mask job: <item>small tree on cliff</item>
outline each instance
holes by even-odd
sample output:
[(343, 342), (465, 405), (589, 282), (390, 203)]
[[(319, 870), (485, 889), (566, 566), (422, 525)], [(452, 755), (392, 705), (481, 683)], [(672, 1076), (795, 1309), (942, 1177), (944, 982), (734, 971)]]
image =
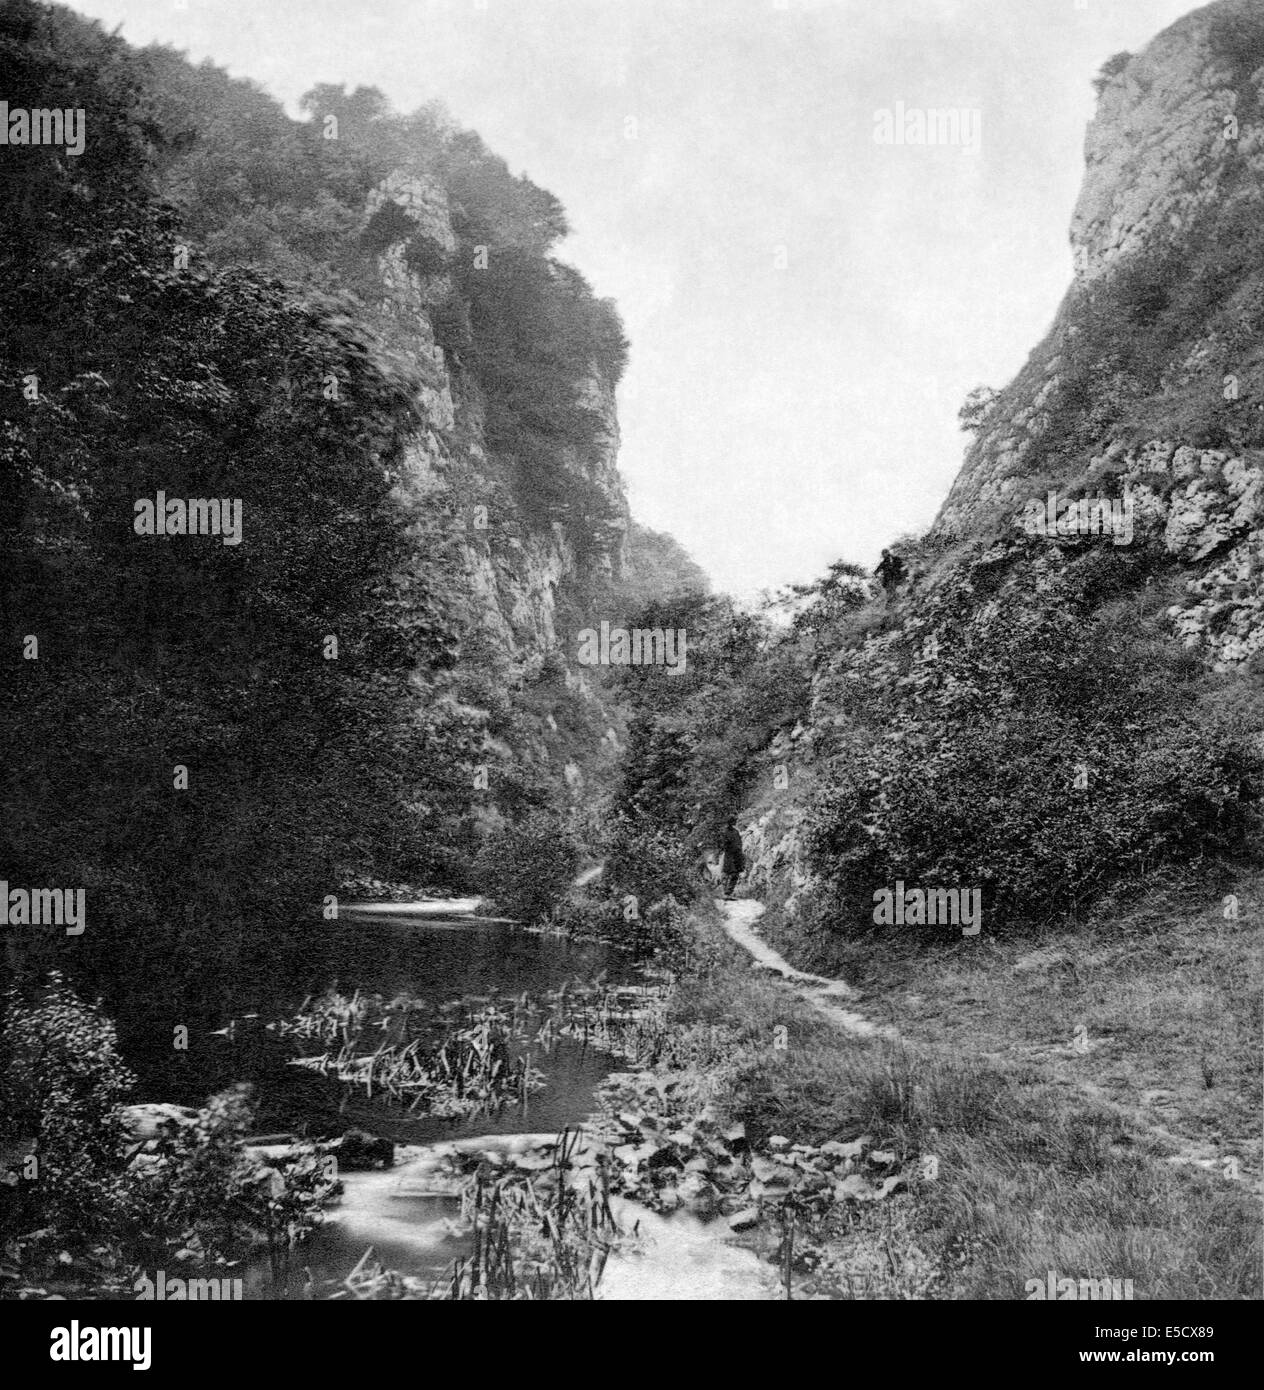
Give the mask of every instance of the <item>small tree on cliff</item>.
[(995, 407), (999, 393), (990, 386), (982, 385), (970, 391), (957, 416), (963, 430), (976, 435), (985, 427)]
[(1122, 51), (1115, 54), (1104, 63), (1098, 74), (1093, 81), (1095, 91), (1099, 99), (1105, 89), (1113, 79), (1125, 70), (1132, 61), (1133, 55), (1127, 51)]

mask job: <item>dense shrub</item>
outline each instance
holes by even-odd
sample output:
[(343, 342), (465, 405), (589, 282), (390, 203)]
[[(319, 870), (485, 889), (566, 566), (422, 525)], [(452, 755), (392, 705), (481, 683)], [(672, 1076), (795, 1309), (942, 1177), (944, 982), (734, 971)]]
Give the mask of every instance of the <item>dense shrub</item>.
[(1133, 55), (1125, 50), (1115, 54), (1105, 62), (1094, 80), (1094, 88), (1099, 98), (1113, 78), (1124, 72), (1131, 62)]
[(568, 892), (578, 872), (579, 848), (561, 815), (538, 809), (529, 813), (521, 822), (505, 826), (490, 833), (481, 848), (475, 868), (475, 879), (483, 893), (489, 896), (502, 911), (530, 925), (546, 917)]
[(850, 721), (831, 743), (805, 826), (806, 855), (829, 894), (822, 911), (837, 931), (873, 931), (874, 893), (903, 880), (908, 887), (979, 888), (988, 930), (1073, 907), (1121, 877), (1138, 876), (1159, 862), (1242, 852), (1251, 842), (1262, 768), (1244, 740), (1210, 719), (1197, 702), (1197, 666), (1167, 645), (1098, 621), (1074, 581), (1036, 564), (1017, 572), (987, 604), (959, 577), (956, 601), (941, 592), (920, 631), (848, 653), (831, 676)]
[(40, 1226), (51, 1228), (56, 1242), (74, 1247), (90, 1245), (116, 1228), (124, 1190), (121, 1159), (126, 1135), (121, 1106), (134, 1082), (119, 1053), (114, 1026), (98, 1005), (82, 1002), (54, 971), (34, 1000), (28, 1003), (12, 992), (5, 997), (0, 1036), (0, 1136), (8, 1143), (35, 1141), (36, 1176), (21, 1180), (8, 1196), (18, 1201), (10, 1234)]
[(211, 1097), (191, 1124), (167, 1124), (146, 1164), (133, 1175), (129, 1183), (128, 1246), (131, 1257), (142, 1265), (160, 1261), (166, 1253), (178, 1247), (208, 1266), (237, 1256), (261, 1238), (268, 1242), (276, 1274), (285, 1251), (319, 1222), (318, 1197), (325, 1182), (325, 1166), (316, 1147), (285, 1167), (284, 1173), (266, 1168), (242, 1149), (241, 1140), (253, 1129), (254, 1107), (250, 1088), (241, 1084)]
[[(688, 658), (683, 672), (667, 675), (660, 666), (615, 668), (610, 676), (621, 702), (633, 710), (620, 778), (613, 800), (615, 813), (636, 820), (643, 819), (695, 849), (714, 846), (727, 816), (739, 810), (751, 773), (750, 755), (766, 746), (777, 730), (791, 726), (807, 713), (810, 685), (810, 652), (816, 633), (807, 615), (787, 634), (778, 631), (764, 614), (742, 610), (726, 597), (687, 590), (646, 606), (628, 620), (631, 627), (684, 630)], [(847, 611), (859, 600), (849, 565), (831, 571), (823, 604), (830, 612)]]
[(486, 435), (491, 449), (515, 465), (520, 483), (517, 494), (522, 505), (541, 518), (572, 504), (578, 471), (567, 459), (589, 464), (606, 428), (602, 415), (581, 399), (581, 387), (597, 371), (612, 385), (621, 373), (627, 350), (617, 316), (609, 305), (594, 299), (582, 276), (562, 264), (515, 247), (495, 248), (484, 266), (476, 259), (474, 246), (466, 245), (460, 260), (459, 282), (467, 303), (472, 335), (464, 357), (487, 396)]
[(694, 857), (686, 840), (648, 817), (613, 816), (606, 829), (603, 846), (606, 858), (605, 884), (620, 898), (635, 897), (641, 913), (658, 900), (671, 896), (683, 904), (696, 894), (700, 881), (695, 868)]
[(253, 1112), (247, 1087), (235, 1087), (210, 1099), (191, 1124), (169, 1122), (142, 1154), (133, 1141), (122, 1106), (135, 1081), (120, 1057), (114, 1025), (98, 1004), (85, 1003), (53, 972), (29, 1002), (10, 990), (0, 1017), (0, 1142), (18, 1179), (0, 1189), (0, 1208), (7, 1259), (29, 1278), (61, 1277), (93, 1283), (120, 1280), (128, 1265), (155, 1266), (196, 1257), (206, 1264), (240, 1257), (257, 1242), (265, 1240), (277, 1258), (318, 1221), (317, 1199), (329, 1182), (316, 1148), (274, 1175), (245, 1153), (239, 1142), (252, 1126)]
[(1264, 15), (1244, 5), (1237, 9), (1226, 8), (1223, 12), (1214, 14), (1209, 25), (1209, 35), (1212, 53), (1230, 68), (1231, 78), (1236, 85), (1241, 85), (1258, 69), (1264, 65)]

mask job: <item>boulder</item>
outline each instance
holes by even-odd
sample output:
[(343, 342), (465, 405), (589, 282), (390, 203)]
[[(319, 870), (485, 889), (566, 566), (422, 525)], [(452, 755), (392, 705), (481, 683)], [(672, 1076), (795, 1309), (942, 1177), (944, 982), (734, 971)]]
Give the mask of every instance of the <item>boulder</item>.
[(134, 1141), (147, 1141), (157, 1138), (163, 1125), (170, 1124), (185, 1126), (197, 1123), (198, 1110), (168, 1103), (144, 1103), (123, 1107), (124, 1121)]
[(362, 1130), (354, 1129), (346, 1131), (330, 1148), (336, 1154), (339, 1168), (345, 1171), (369, 1170), (391, 1167), (394, 1162), (395, 1146), (394, 1141), (373, 1136)]

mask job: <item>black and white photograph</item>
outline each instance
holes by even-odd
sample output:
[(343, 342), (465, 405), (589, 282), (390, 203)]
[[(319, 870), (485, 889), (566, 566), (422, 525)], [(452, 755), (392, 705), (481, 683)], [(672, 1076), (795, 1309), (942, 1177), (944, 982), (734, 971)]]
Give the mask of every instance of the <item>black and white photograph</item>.
[[(1264, 1277), (1264, 0), (303, 0), (0, 0), (0, 1321), (34, 1375), (258, 1376), (373, 1375), (461, 1335), (419, 1311), (340, 1312), (356, 1302), (837, 1303), (887, 1375), (933, 1367), (1062, 1373), (1093, 1363), (1226, 1366)], [(469, 1314), (487, 1367), (525, 1368), (498, 1315)]]

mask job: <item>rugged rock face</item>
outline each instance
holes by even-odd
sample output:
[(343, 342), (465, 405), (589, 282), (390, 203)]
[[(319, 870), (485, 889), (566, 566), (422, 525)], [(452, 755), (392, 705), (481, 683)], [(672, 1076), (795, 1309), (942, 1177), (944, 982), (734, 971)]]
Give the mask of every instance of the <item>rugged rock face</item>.
[[(1192, 601), (1171, 606), (1167, 613), (1184, 645), (1209, 648), (1216, 670), (1233, 671), (1264, 648), (1264, 468), (1221, 451), (1177, 447), (1170, 441), (1155, 441), (1138, 454), (1128, 455), (1126, 477), (1139, 516), (1156, 530), (1162, 526), (1162, 543), (1169, 554), (1186, 561), (1210, 563), (1186, 583)], [(1157, 488), (1147, 481), (1156, 474), (1161, 481)], [(1166, 496), (1161, 485), (1172, 480)]]
[[(474, 601), (471, 622), (519, 669), (574, 638), (558, 629), (558, 597), (564, 585), (589, 594), (621, 580), (627, 568), (628, 504), (617, 466), (619, 435), (613, 388), (595, 367), (588, 378), (577, 383), (577, 403), (602, 417), (597, 449), (584, 461), (571, 454), (560, 462), (568, 473), (598, 489), (613, 520), (582, 531), (560, 519), (544, 527), (532, 526), (503, 489), (497, 499), (461, 504), (461, 495), (483, 494), (493, 475), (483, 435), (484, 403), (476, 383), (455, 374), (435, 336), (432, 315), (452, 289), (451, 272), (427, 274), (408, 266), (403, 237), (380, 253), (378, 262), (389, 312), (399, 324), (423, 379), (419, 404), (427, 424), (409, 451), (406, 489), (415, 497), (454, 501), (467, 587)], [(366, 208), (366, 222), (388, 202), (394, 202), (427, 239), (449, 257), (457, 246), (447, 194), (441, 183), (420, 173), (398, 170), (373, 192)]]
[(1225, 433), (1217, 416), (1232, 404), (1241, 418), (1255, 407), (1256, 336), (1242, 331), (1264, 276), (1257, 266), (1249, 283), (1229, 283), (1192, 312), (1177, 341), (1154, 348), (1156, 384), (1129, 367), (1100, 327), (1124, 299), (1136, 318), (1132, 339), (1140, 342), (1173, 293), (1213, 280), (1217, 252), (1233, 240), (1234, 217), (1258, 220), (1264, 205), (1264, 122), (1260, 118), (1264, 78), (1264, 14), (1253, 0), (1223, 0), (1186, 17), (1156, 38), (1140, 55), (1112, 60), (1102, 76), (1099, 108), (1086, 139), (1087, 172), (1070, 229), (1077, 277), (1047, 338), (987, 415), (935, 524), (936, 534), (961, 537), (976, 535), (1052, 485), (1064, 496), (1096, 495), (1116, 477), (1144, 520), (1136, 543), (1157, 543), (1187, 571), (1188, 598), (1168, 614), (1183, 642), (1205, 646), (1217, 669), (1233, 669), (1264, 648), (1264, 503), (1260, 450), (1240, 443), (1257, 439), (1259, 427)]
[[(1213, 42), (1213, 21), (1233, 12), (1245, 15), (1258, 8), (1252, 0), (1233, 0), (1229, 4), (1211, 5), (1174, 24), (1105, 80), (1085, 144), (1087, 170), (1072, 222), (1071, 237), (1078, 275), (1087, 280), (1107, 272), (1121, 257), (1174, 236), (1191, 223), (1196, 212), (1221, 194), (1223, 165), (1239, 157), (1259, 165), (1264, 155), (1264, 132), (1251, 123), (1250, 94), (1236, 85), (1233, 60)], [(1258, 86), (1259, 72), (1250, 77)]]
[[(1221, 0), (1180, 20), (1136, 56), (1120, 55), (1102, 71), (1098, 112), (1086, 140), (1087, 171), (1071, 229), (1076, 275), (1051, 330), (1014, 381), (979, 408), (972, 446), (930, 533), (912, 553), (912, 580), (840, 649), (817, 652), (810, 714), (760, 755), (750, 781), (787, 790), (760, 794), (742, 821), (750, 890), (773, 906), (769, 929), (792, 919), (813, 890), (801, 847), (804, 806), (818, 791), (819, 763), (846, 732), (849, 682), (897, 691), (924, 678), (921, 657), (903, 665), (887, 657), (934, 641), (934, 614), (948, 592), (967, 595), (981, 630), (997, 597), (1023, 584), (1033, 604), (1053, 595), (1066, 574), (1096, 574), (1106, 596), (1158, 583), (1179, 601), (1155, 605), (1153, 623), (1221, 674), (1257, 682), (1264, 637), (1264, 243), (1255, 229), (1264, 221), (1264, 8), (1255, 0)], [(1034, 543), (1022, 525), (1023, 511), (1052, 492), (1062, 503), (1106, 499), (1128, 518), (1127, 538), (1052, 533)]]
[[(582, 806), (608, 783), (620, 753), (624, 715), (592, 671), (577, 662), (579, 633), (604, 619), (619, 623), (651, 600), (682, 589), (707, 589), (707, 579), (673, 540), (633, 523), (617, 461), (620, 439), (613, 380), (600, 357), (567, 356), (569, 378), (547, 377), (542, 414), (564, 419), (568, 392), (583, 429), (550, 437), (544, 456), (527, 441), (528, 469), (512, 450), (497, 449), (495, 427), (536, 388), (529, 361), (504, 385), (504, 359), (557, 329), (550, 297), (528, 298), (542, 283), (555, 292), (567, 319), (568, 271), (556, 266), (550, 282), (531, 226), (497, 207), (498, 220), (472, 239), (468, 211), (444, 180), (420, 165), (395, 171), (374, 189), (364, 208), (363, 229), (389, 227), (389, 240), (375, 253), (385, 337), (421, 381), (416, 398), (421, 425), (407, 451), (399, 491), (416, 516), (416, 545), (446, 545), (455, 558), (451, 590), (463, 622), (453, 669), (416, 680), (419, 702), (444, 708), (466, 725), (488, 777), (471, 813), (488, 828), (513, 814), (518, 787), (547, 785), (570, 804)], [(471, 282), (484, 251), (493, 268), (517, 265), (518, 281), (495, 280), (490, 313), (501, 337), (489, 344), (487, 319), (475, 314)], [(521, 313), (524, 299), (541, 318), (525, 324), (531, 343), (510, 345), (498, 312)], [(514, 258), (524, 251), (534, 272)], [(480, 365), (492, 358), (491, 376)]]

